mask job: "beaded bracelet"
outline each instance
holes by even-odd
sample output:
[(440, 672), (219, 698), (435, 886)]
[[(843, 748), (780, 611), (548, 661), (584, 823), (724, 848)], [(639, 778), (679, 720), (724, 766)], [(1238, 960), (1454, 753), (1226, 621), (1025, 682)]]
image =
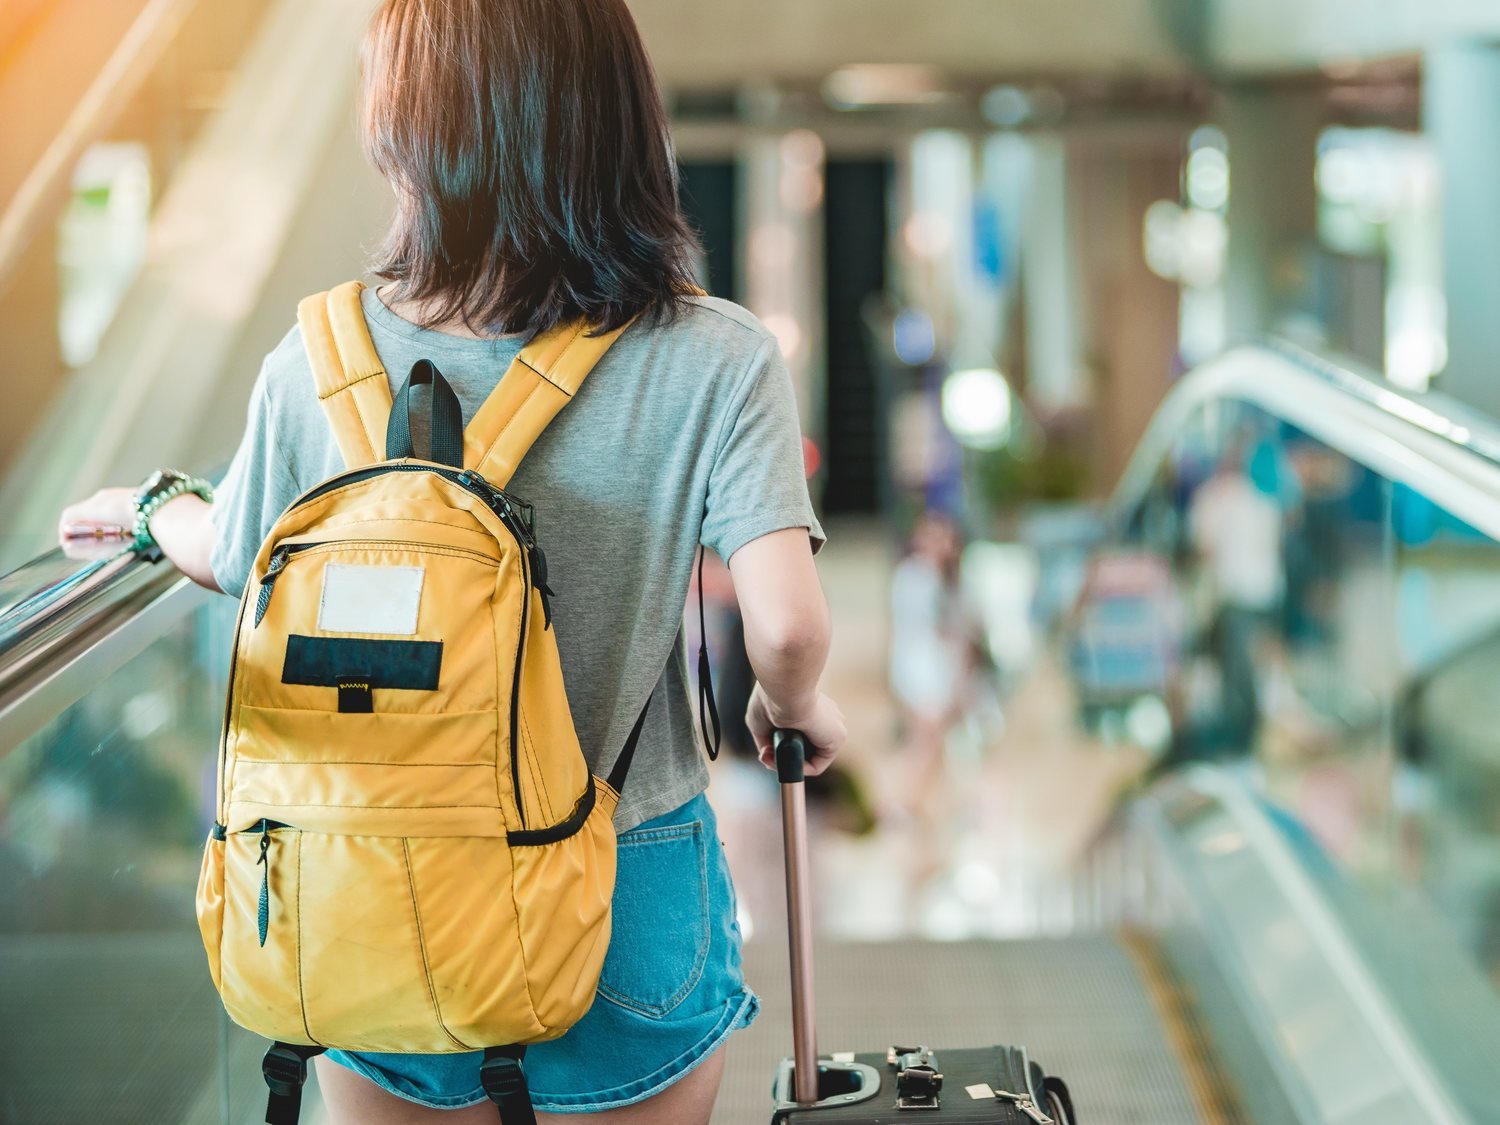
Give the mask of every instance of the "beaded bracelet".
[(211, 483), (200, 478), (183, 477), (170, 484), (167, 488), (143, 501), (137, 501), (135, 519), (133, 527), (133, 547), (137, 550), (148, 550), (157, 546), (149, 528), (150, 518), (165, 504), (183, 495), (194, 494), (209, 503), (213, 502), (214, 491)]

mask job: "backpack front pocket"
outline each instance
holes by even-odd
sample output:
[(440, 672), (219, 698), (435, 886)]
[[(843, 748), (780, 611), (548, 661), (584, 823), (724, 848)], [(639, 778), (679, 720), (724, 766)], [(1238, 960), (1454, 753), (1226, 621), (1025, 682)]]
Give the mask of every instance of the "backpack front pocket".
[[(315, 832), (261, 821), (249, 829), (226, 834), (222, 992), (229, 1014), (240, 1024), (269, 1038), (355, 1050), (446, 1054), (509, 1041), (503, 1033), (514, 1029), (517, 1038), (534, 1029), (520, 958), (504, 953), (516, 947), (514, 911), (498, 899), (507, 871), (486, 871), (469, 862), (484, 853), (509, 863), (503, 838), (368, 836)], [(437, 979), (432, 962), (451, 964), (457, 948), (461, 964), (486, 967), (493, 979)], [(421, 871), (438, 909), (423, 914), (416, 895)], [(464, 1039), (450, 1029), (450, 1008), (465, 1031), (494, 1031), (488, 1039)], [(484, 1010), (476, 1027), (475, 1001)], [(440, 920), (429, 934), (428, 918)]]
[(272, 829), (261, 820), (245, 830), (226, 833), (222, 842), (224, 854), (220, 990), (227, 1010), (237, 1023), (266, 1037), (292, 1043), (314, 1042), (302, 1017), (297, 911), (300, 888), (300, 833), (283, 826)]
[(354, 1049), (425, 1052), (455, 1051), (470, 1047), (447, 1034), (430, 981), (420, 920), (416, 909), (405, 837), (340, 835), (303, 832), (300, 845), (299, 939), (301, 950), (303, 999), (309, 1031), (318, 1041)]
[(242, 705), (352, 714), (429, 714), (495, 709), (499, 699), (492, 603), (503, 560), (474, 550), (412, 542), (352, 540), (288, 544), (271, 556), (285, 561), (261, 579), (249, 620), (242, 625), (239, 641), (245, 669), (238, 690)]

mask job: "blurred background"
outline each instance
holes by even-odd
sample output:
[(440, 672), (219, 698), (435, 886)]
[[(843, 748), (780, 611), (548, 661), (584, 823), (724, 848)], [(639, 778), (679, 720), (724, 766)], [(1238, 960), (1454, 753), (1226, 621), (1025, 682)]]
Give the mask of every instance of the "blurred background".
[[(1500, 589), (1500, 5), (1468, 0), (762, 0), (757, 5), (630, 0), (673, 112), (683, 203), (703, 238), (702, 285), (756, 313), (779, 339), (800, 395), (810, 485), (831, 537), (820, 563), (837, 634), (826, 684), (852, 720), (849, 752), (813, 793), (824, 1050), (1022, 1041), (1072, 1084), (1084, 1124), (1500, 1122)], [(204, 969), (191, 900), (211, 792), (234, 607), (129, 554), (70, 559), (49, 548), (61, 505), (166, 463), (211, 474), (233, 454), (260, 359), (288, 330), (297, 298), (361, 273), (390, 208), (389, 191), (361, 160), (354, 126), (356, 50), (373, 0), (0, 0), (0, 996), (0, 1122), (248, 1122), (260, 1119), (259, 1044), (224, 1019)], [(726, 744), (711, 790), (738, 885), (749, 975), (766, 1014), (734, 1043), (717, 1123), (765, 1121), (772, 1066), (789, 1048), (776, 792), (737, 725), (751, 682), (727, 571), (704, 578)]]

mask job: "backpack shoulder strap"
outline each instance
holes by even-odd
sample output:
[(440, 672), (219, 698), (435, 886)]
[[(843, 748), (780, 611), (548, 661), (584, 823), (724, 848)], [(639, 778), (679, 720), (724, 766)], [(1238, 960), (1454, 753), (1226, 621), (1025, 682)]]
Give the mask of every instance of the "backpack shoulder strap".
[(582, 323), (561, 326), (536, 338), (520, 351), (493, 392), (481, 406), (465, 432), (465, 466), (475, 470), (497, 487), (505, 488), (530, 447), (576, 393), (601, 357), (628, 326), (600, 335), (590, 335)]
[(324, 293), (315, 294), (302, 300), (298, 308), (298, 321), (304, 346), (313, 372), (317, 393), (347, 468), (358, 468), (385, 460), (385, 433), (392, 403), (389, 382), (366, 325), (361, 305), (362, 282), (350, 281)]

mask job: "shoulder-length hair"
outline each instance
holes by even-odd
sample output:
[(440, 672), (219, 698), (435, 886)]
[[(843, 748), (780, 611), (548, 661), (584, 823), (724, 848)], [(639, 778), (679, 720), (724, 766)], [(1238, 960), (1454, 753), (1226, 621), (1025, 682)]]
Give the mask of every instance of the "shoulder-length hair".
[(649, 59), (624, 0), (385, 0), (373, 19), (363, 55), (364, 143), (370, 161), (393, 185), (398, 201), (394, 222), (377, 257), (374, 273), (398, 284), (399, 295), (422, 308), (427, 325), (459, 320), (477, 333), (532, 335), (580, 317), (600, 332), (615, 329), (639, 314), (656, 323), (670, 316), (689, 289), (696, 243), (678, 205), (676, 168), (663, 103)]

